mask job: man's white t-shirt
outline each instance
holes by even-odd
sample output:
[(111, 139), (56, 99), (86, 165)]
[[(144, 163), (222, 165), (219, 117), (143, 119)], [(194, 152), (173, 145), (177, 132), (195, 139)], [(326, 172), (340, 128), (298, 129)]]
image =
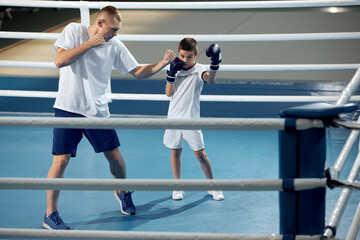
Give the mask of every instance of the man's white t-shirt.
[[(110, 83), (111, 71), (114, 68), (124, 75), (128, 73), (139, 65), (133, 56), (120, 40), (115, 37), (104, 44), (90, 49), (86, 52), (70, 65), (60, 68), (60, 75), (58, 92), (54, 106), (55, 108), (83, 115), (87, 117), (110, 117), (108, 105), (108, 100), (105, 93), (110, 91)], [(66, 26), (54, 45), (56, 52), (59, 47), (66, 50), (74, 48), (89, 40), (88, 27), (85, 25), (77, 23), (71, 23)]]
[(196, 63), (193, 67), (187, 70), (182, 70), (177, 73), (175, 83), (175, 89), (173, 94), (171, 97), (168, 112), (168, 118), (200, 118), (200, 97), (204, 82), (202, 76), (206, 69), (202, 64)]

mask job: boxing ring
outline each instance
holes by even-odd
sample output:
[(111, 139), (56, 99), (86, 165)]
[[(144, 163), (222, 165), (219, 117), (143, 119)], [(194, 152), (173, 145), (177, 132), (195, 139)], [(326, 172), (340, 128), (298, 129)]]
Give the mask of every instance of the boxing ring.
[[(292, 233), (287, 230), (288, 219), (299, 220), (286, 211), (290, 206), (283, 203), (279, 205), (281, 218), (280, 233), (258, 234), (220, 233), (223, 231), (209, 233), (199, 232), (181, 232), (153, 231), (149, 229), (142, 231), (73, 230), (69, 231), (46, 231), (41, 229), (7, 228), (0, 227), (0, 238), (75, 238), (98, 239), (324, 239), (336, 239), (336, 230), (339, 226), (341, 219), (354, 188), (359, 188), (358, 180), (360, 165), (360, 158), (358, 153), (348, 176), (341, 180), (339, 178), (345, 164), (354, 159), (349, 159), (351, 151), (358, 140), (359, 134), (358, 130), (352, 130), (334, 164), (328, 167), (327, 175), (323, 177), (295, 177), (290, 180), (285, 178), (274, 179), (274, 174), (252, 180), (237, 179), (195, 180), (184, 179), (179, 181), (166, 179), (133, 179), (118, 180), (102, 179), (76, 179), (72, 178), (58, 179), (29, 178), (20, 176), (12, 178), (0, 177), (0, 185), (1, 191), (12, 189), (44, 190), (49, 189), (76, 190), (99, 191), (118, 189), (155, 192), (171, 191), (178, 189), (189, 191), (202, 191), (220, 189), (229, 192), (229, 196), (225, 195), (225, 203), (232, 193), (239, 191), (246, 192), (261, 191), (265, 197), (267, 192), (280, 192), (280, 196), (305, 191), (339, 187), (343, 188), (322, 230), (316, 229), (316, 234), (298, 234), (296, 230)], [(329, 128), (329, 122), (318, 116), (309, 118), (303, 117), (293, 120), (293, 116), (280, 118), (203, 118), (196, 120), (172, 120), (161, 118), (143, 118), (133, 117), (102, 119), (56, 119), (51, 117), (7, 116), (3, 113), (0, 119), (0, 126), (11, 127), (5, 131), (13, 131), (15, 127), (34, 129), (41, 128), (64, 127), (109, 128), (124, 129), (125, 134), (132, 129), (161, 130), (171, 128), (200, 129), (212, 131), (227, 130), (224, 136), (228, 138), (233, 131), (254, 131), (266, 135), (270, 131), (282, 134), (322, 129)], [(298, 103), (331, 102), (338, 107), (345, 106), (349, 101), (358, 102), (360, 97), (354, 95), (360, 84), (360, 64), (222, 64), (219, 71), (230, 72), (255, 71), (323, 71), (352, 70), (357, 71), (339, 96), (272, 96), (202, 95), (201, 102), (287, 102)], [(224, 9), (283, 8), (349, 6), (360, 5), (360, 1), (270, 1), (266, 2), (200, 2), (189, 5), (182, 3), (141, 3), (122, 3), (110, 2), (119, 9)], [(200, 41), (234, 42), (249, 41), (299, 41), (353, 39), (360, 39), (360, 32), (337, 33), (232, 35), (190, 35)], [(20, 6), (52, 8), (79, 8), (81, 13), (81, 21), (86, 24), (90, 23), (90, 9), (98, 9), (110, 3), (106, 2), (85, 2), (17, 1), (9, 2), (0, 0), (2, 6)], [(137, 34), (131, 35), (121, 34), (117, 36), (123, 41), (178, 42), (184, 35), (163, 35)], [(135, 94), (113, 93), (108, 96), (115, 101), (168, 101), (164, 95), (156, 94)], [(0, 93), (2, 97), (51, 98), (56, 97), (56, 92), (46, 91), (27, 91), (2, 89)], [(0, 32), (0, 38), (43, 39), (56, 39), (59, 34), (44, 33)], [(0, 67), (56, 68), (53, 62), (36, 62), (0, 60)], [(353, 219), (346, 235), (347, 240), (356, 240), (360, 225), (360, 202), (357, 209), (354, 209)], [(358, 127), (357, 123), (336, 120), (331, 114), (332, 125), (354, 128)], [(151, 204), (144, 201), (139, 216), (151, 208)], [(289, 147), (279, 141), (278, 152), (290, 152), (283, 149)], [(122, 143), (127, 141), (123, 134), (118, 134)], [(193, 209), (200, 206), (189, 204), (188, 208)], [(197, 204), (202, 205), (206, 200), (199, 200)], [(217, 211), (222, 211), (214, 206), (210, 206)], [(139, 166), (131, 166), (128, 171)], [(40, 132), (40, 136), (49, 136)]]

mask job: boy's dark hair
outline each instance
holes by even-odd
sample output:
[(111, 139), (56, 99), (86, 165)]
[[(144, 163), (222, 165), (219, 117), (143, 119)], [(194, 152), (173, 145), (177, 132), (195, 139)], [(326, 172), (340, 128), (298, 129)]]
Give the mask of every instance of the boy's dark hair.
[(180, 51), (180, 49), (187, 51), (192, 51), (196, 54), (198, 51), (198, 45), (196, 40), (188, 37), (181, 40), (179, 44), (178, 51)]

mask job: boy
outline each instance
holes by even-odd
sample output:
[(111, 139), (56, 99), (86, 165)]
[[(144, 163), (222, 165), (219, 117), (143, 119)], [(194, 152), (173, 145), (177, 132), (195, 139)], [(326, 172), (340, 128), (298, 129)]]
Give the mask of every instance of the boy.
[[(171, 97), (168, 112), (168, 118), (200, 118), (200, 96), (204, 82), (212, 85), (215, 81), (216, 75), (221, 59), (220, 47), (216, 44), (212, 44), (206, 51), (206, 55), (211, 58), (211, 63), (210, 72), (207, 72), (204, 66), (195, 62), (198, 55), (198, 45), (195, 39), (191, 38), (185, 38), (180, 41), (178, 52), (179, 57), (170, 63), (170, 68), (167, 72), (166, 96)], [(204, 173), (207, 179), (213, 179), (213, 174), (211, 164), (204, 149), (204, 145), (203, 136), (201, 130), (179, 130), (167, 129), (165, 132), (163, 142), (165, 146), (171, 149), (171, 163), (174, 179), (181, 179), (181, 161), (180, 157), (184, 140), (186, 140), (190, 146), (199, 162)], [(214, 200), (223, 200), (224, 198), (222, 191), (209, 191)], [(173, 191), (172, 199), (177, 200), (183, 199), (184, 191)]]

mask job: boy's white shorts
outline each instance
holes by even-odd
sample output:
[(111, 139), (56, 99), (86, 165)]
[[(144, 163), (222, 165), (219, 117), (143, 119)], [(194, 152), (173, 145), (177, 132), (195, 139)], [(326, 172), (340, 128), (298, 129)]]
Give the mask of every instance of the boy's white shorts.
[(163, 140), (163, 144), (167, 147), (171, 149), (181, 149), (183, 146), (184, 140), (186, 140), (193, 151), (198, 151), (204, 149), (204, 144), (203, 135), (201, 130), (184, 130), (170, 129), (166, 129), (165, 132)]

